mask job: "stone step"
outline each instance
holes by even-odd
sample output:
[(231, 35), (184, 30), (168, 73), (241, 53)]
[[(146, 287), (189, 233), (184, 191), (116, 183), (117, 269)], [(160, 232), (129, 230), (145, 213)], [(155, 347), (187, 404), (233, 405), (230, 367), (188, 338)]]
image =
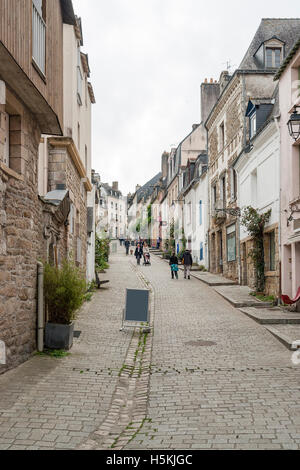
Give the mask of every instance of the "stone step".
[(233, 281), (224, 277), (213, 274), (208, 272), (204, 272), (200, 270), (195, 274), (193, 274), (194, 276), (195, 277), (211, 287), (224, 286), (233, 286), (237, 284)]
[(300, 325), (279, 325), (275, 327), (268, 326), (264, 327), (275, 337), (290, 350), (297, 351), (295, 350), (300, 349)]
[(262, 302), (249, 294), (253, 291), (247, 286), (232, 285), (234, 286), (226, 286), (214, 287), (214, 290), (218, 293), (225, 299), (232, 304), (235, 308), (250, 307), (266, 308), (270, 308), (274, 305), (270, 302)]
[(284, 324), (295, 325), (300, 325), (300, 313), (294, 312), (296, 313), (285, 311), (279, 308), (271, 308), (273, 309), (263, 308), (263, 309), (248, 307), (250, 308), (240, 308), (240, 311), (248, 316), (257, 322), (264, 325), (269, 324), (279, 324), (286, 325)]

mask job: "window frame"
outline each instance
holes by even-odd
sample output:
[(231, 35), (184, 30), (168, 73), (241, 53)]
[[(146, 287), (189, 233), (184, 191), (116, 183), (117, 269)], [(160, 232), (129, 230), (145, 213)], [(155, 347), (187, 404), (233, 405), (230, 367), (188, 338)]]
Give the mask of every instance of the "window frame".
[[(227, 227), (226, 228), (226, 248), (227, 262), (236, 262), (237, 258), (237, 242), (236, 225), (235, 223)], [(234, 240), (234, 255), (230, 256), (229, 255), (229, 242), (230, 240)], [(234, 230), (230, 230), (233, 229), (234, 227)]]
[(202, 226), (203, 224), (203, 202), (201, 199), (199, 202), (199, 225)]
[[(256, 136), (257, 130), (257, 118), (256, 111), (255, 111), (249, 116), (249, 120), (250, 124), (249, 126), (250, 134), (250, 139), (251, 139)], [(254, 125), (255, 123), (255, 127)]]
[[(270, 46), (266, 46), (265, 51), (265, 66), (267, 69), (271, 68), (276, 69), (280, 67), (282, 60), (282, 47)], [(276, 64), (276, 52), (278, 52), (278, 50), (280, 54), (280, 58), (279, 65)], [(271, 53), (271, 57), (269, 57), (268, 55), (269, 51)], [(271, 58), (271, 66), (269, 60)]]
[(276, 247), (275, 230), (272, 231), (268, 233), (269, 241), (269, 271), (271, 272), (275, 272), (276, 270)]
[[(31, 51), (32, 55), (32, 64), (43, 80), (45, 81), (46, 73), (46, 32), (47, 28), (46, 21), (46, 11), (44, 0), (39, 1), (37, 0), (32, 0), (32, 15), (31, 13), (32, 23), (31, 29), (32, 39)], [(37, 20), (40, 22), (40, 29), (38, 29)], [(43, 63), (39, 60), (42, 59)]]

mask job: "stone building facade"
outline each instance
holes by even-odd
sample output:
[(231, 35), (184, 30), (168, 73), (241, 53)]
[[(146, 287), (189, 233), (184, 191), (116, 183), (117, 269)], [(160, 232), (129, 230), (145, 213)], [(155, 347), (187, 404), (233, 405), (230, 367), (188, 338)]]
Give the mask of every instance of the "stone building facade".
[[(287, 123), (291, 118), (291, 115), (295, 110), (296, 105), (296, 113), (300, 114), (300, 42), (298, 34), (298, 39), (290, 53), (276, 75), (276, 79), (279, 80), (279, 95), (281, 116), (279, 125), (280, 129), (281, 163), (280, 171), (281, 181), (281, 196), (280, 200), (281, 208), (281, 260), (282, 264), (281, 275), (282, 294), (294, 299), (300, 286), (300, 136), (296, 134), (295, 136), (290, 135)], [(297, 310), (300, 311), (300, 303), (298, 301)]]
[[(89, 248), (91, 241), (87, 229), (88, 209), (88, 193), (92, 191), (91, 178), (91, 107), (95, 100), (92, 86), (90, 82), (90, 72), (87, 54), (82, 54), (83, 37), (81, 20), (76, 17), (74, 24), (65, 24), (63, 28), (63, 53), (64, 63), (63, 86), (64, 116), (63, 137), (44, 135), (40, 145), (39, 154), (39, 173), (40, 177), (39, 194), (44, 199), (56, 197), (56, 191), (67, 191), (70, 202), (70, 208), (67, 225), (67, 241), (64, 253), (64, 257), (71, 259), (85, 272), (87, 280), (90, 281), (94, 270), (94, 256)], [(60, 248), (57, 244), (54, 249), (60, 252)], [(60, 264), (62, 258), (57, 260)], [(93, 198), (89, 198), (90, 204)]]
[[(63, 24), (76, 22), (71, 1), (66, 0), (47, 2), (45, 11), (38, 11), (35, 2), (26, 2), (26, 6), (22, 9), (17, 8), (15, 0), (1, 5), (2, 23), (8, 27), (0, 30), (0, 206), (0, 339), (6, 346), (6, 364), (0, 365), (0, 374), (26, 360), (36, 348), (37, 310), (37, 262), (46, 258), (48, 242), (54, 232), (62, 240), (61, 249), (64, 249), (66, 238), (65, 223), (69, 207), (68, 194), (60, 201), (41, 200), (38, 193), (39, 181), (38, 158), (41, 133), (61, 135), (62, 131), (63, 113), (63, 90), (62, 75), (63, 45), (62, 41)], [(45, 15), (48, 34), (31, 37), (34, 31), (26, 22), (34, 15)], [(46, 53), (43, 57), (35, 55), (37, 38), (44, 43)], [(25, 43), (33, 45), (33, 50), (26, 48), (26, 55), (21, 47), (20, 35), (23, 35)], [(19, 23), (20, 29), (15, 29), (13, 18)], [(55, 52), (52, 46), (55, 41)]]
[[(248, 108), (250, 113), (249, 120), (249, 127), (251, 127), (251, 122), (256, 121), (257, 125), (255, 129), (250, 129), (250, 147), (239, 156), (234, 165), (238, 179), (238, 205), (242, 208), (252, 206), (261, 213), (271, 212), (270, 219), (265, 228), (264, 242), (265, 266), (265, 293), (280, 298), (280, 284), (279, 280), (280, 274), (279, 226), (280, 220), (280, 137), (278, 123), (279, 112), (278, 99), (278, 89), (270, 99), (256, 100), (249, 100)], [(241, 279), (241, 283), (255, 289), (256, 277), (253, 260), (250, 255), (254, 245), (245, 227), (240, 226)]]
[[(275, 89), (274, 76), (278, 67), (275, 57), (281, 62), (292, 46), (294, 37), (299, 29), (299, 20), (278, 19), (272, 20), (263, 19), (255, 36), (239, 67), (230, 78), (228, 72), (222, 72), (219, 80), (220, 90), (220, 96), (206, 122), (208, 134), (210, 221), (209, 236), (210, 270), (215, 273), (220, 273), (237, 282), (241, 282), (242, 272), (240, 246), (240, 236), (239, 219), (237, 210), (237, 200), (238, 184), (236, 172), (233, 166), (235, 161), (248, 144), (249, 136), (249, 126), (246, 112), (250, 96), (259, 99), (272, 96)], [(256, 204), (252, 201), (250, 205)]]

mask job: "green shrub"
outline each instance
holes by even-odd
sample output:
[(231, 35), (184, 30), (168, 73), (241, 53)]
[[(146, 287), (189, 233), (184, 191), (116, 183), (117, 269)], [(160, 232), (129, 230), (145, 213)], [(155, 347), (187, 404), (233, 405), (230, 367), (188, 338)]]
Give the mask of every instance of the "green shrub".
[(204, 272), (206, 272), (207, 271), (204, 265), (199, 265), (199, 269)]
[(108, 239), (101, 239), (96, 235), (95, 257), (95, 266), (96, 270), (103, 270), (108, 268), (109, 267), (108, 263), (110, 251), (110, 240)]
[(44, 281), (44, 288), (45, 302), (48, 312), (48, 319), (50, 323), (65, 324), (71, 324), (76, 318), (75, 312), (80, 308), (84, 301), (87, 288), (87, 284), (83, 274), (71, 261), (64, 260), (61, 267), (57, 268), (49, 264), (45, 264)]

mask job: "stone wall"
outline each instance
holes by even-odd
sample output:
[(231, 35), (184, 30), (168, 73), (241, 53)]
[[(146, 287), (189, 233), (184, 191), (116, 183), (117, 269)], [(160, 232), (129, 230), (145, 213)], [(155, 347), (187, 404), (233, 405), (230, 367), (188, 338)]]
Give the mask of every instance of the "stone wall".
[[(277, 298), (279, 294), (279, 272), (280, 268), (279, 249), (279, 243), (278, 224), (277, 224), (265, 230), (264, 242), (265, 258), (265, 295), (272, 295)], [(241, 242), (241, 248), (242, 281), (242, 283), (247, 285), (254, 290), (256, 285), (256, 277), (255, 266), (250, 254), (251, 250), (255, 247), (252, 239), (248, 239)], [(275, 270), (271, 272), (269, 263), (270, 249), (270, 243), (269, 234), (271, 231), (275, 231)]]
[(3, 166), (3, 151), (0, 155), (1, 166), (0, 171), (0, 234), (1, 238), (0, 251), (0, 339), (5, 342), (7, 351), (7, 366), (0, 366), (0, 373), (9, 368), (14, 367), (27, 359), (34, 350), (36, 345), (36, 301), (37, 261), (41, 253), (42, 238), (41, 205), (37, 195), (37, 157), (40, 138), (40, 131), (35, 121), (23, 106), (19, 102), (18, 106), (21, 140), (19, 140), (19, 155), (23, 155), (19, 166), (14, 168), (20, 172)]

